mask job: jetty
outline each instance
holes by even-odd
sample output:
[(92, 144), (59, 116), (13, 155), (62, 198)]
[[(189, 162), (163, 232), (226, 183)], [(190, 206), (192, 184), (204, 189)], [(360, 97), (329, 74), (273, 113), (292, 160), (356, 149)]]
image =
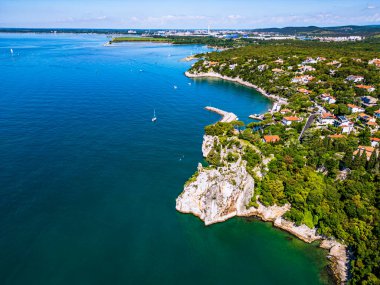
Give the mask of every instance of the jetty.
[(220, 122), (225, 122), (227, 123), (238, 120), (238, 117), (233, 113), (224, 111), (220, 109), (213, 107), (208, 106), (204, 108), (207, 110), (216, 113), (222, 116), (222, 120), (221, 118)]

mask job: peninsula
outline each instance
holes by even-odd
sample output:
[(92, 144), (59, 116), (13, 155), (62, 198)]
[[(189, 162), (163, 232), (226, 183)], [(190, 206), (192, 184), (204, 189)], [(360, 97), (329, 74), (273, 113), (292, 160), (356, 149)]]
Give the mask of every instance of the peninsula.
[(204, 221), (206, 225), (224, 221), (235, 216), (255, 216), (295, 235), (306, 242), (321, 241), (320, 246), (329, 250), (332, 268), (338, 283), (357, 283), (376, 284), (379, 280), (379, 239), (380, 163), (379, 154), (380, 134), (379, 130), (380, 108), (378, 101), (380, 86), (380, 60), (375, 57), (380, 47), (369, 43), (349, 43), (343, 49), (334, 44), (295, 42), (285, 44), (269, 44), (231, 49), (202, 55), (186, 74), (190, 78), (213, 77), (231, 81), (253, 88), (276, 101), (276, 108), (262, 115), (263, 120), (245, 125), (242, 121), (220, 122), (206, 127), (202, 150), (208, 166), (198, 165), (198, 170), (186, 183), (176, 202), (176, 209), (181, 212), (194, 214)]

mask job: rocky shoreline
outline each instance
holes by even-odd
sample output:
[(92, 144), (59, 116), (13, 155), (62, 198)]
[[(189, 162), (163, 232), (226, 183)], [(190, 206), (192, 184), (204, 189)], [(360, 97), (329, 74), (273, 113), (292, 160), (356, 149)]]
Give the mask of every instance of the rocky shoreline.
[[(280, 206), (275, 205), (266, 207), (257, 201), (257, 207), (248, 207), (254, 192), (255, 182), (253, 178), (247, 171), (245, 165), (245, 161), (241, 159), (241, 150), (233, 145), (233, 149), (222, 149), (221, 154), (222, 161), (226, 158), (227, 154), (231, 151), (239, 153), (239, 158), (234, 162), (215, 168), (204, 168), (200, 163), (198, 166), (198, 171), (192, 180), (185, 184), (184, 190), (176, 200), (176, 209), (180, 212), (193, 214), (203, 220), (206, 226), (225, 221), (235, 216), (242, 217), (258, 217), (264, 221), (272, 222), (274, 226), (292, 234), (304, 241), (310, 243), (316, 241), (320, 241), (320, 247), (329, 250), (328, 256), (331, 261), (331, 267), (337, 279), (339, 284), (344, 284), (347, 280), (347, 265), (348, 259), (346, 246), (335, 240), (325, 238), (317, 234), (316, 229), (311, 229), (305, 225), (298, 226), (291, 222), (284, 219), (283, 215), (290, 210), (291, 205), (287, 204)], [(218, 137), (205, 135), (203, 139), (202, 150), (203, 156), (206, 157), (213, 149), (215, 144), (219, 144)]]
[(286, 99), (276, 95), (271, 94), (259, 87), (238, 77), (235, 78), (221, 75), (221, 74), (215, 72), (199, 73), (192, 73), (186, 70), (185, 75), (190, 78), (216, 78), (232, 82), (238, 83), (247, 87), (252, 88), (256, 90), (262, 94), (264, 96), (280, 104), (284, 105), (288, 104)]

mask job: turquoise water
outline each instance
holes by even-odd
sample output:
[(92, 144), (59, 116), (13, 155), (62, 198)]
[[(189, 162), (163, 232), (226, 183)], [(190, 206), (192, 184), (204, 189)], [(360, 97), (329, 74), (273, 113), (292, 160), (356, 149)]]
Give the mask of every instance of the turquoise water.
[[(163, 44), (127, 44), (116, 47), (102, 47), (107, 37), (96, 35), (24, 35), (2, 34), (0, 38), (1, 99), (0, 108), (0, 284), (301, 284), (320, 284), (326, 282), (324, 252), (262, 222), (237, 218), (207, 228), (194, 216), (181, 214), (175, 211), (175, 199), (182, 190), (184, 183), (195, 170), (198, 162), (202, 160), (201, 145), (204, 126), (217, 120), (218, 116), (202, 109), (208, 104), (235, 113), (245, 121), (249, 114), (262, 112), (270, 108), (270, 102), (255, 91), (228, 82), (203, 80), (193, 81), (182, 75), (191, 64), (179, 60), (185, 56), (208, 50), (200, 46), (174, 46)], [(151, 120), (155, 108), (158, 119), (154, 125)]]

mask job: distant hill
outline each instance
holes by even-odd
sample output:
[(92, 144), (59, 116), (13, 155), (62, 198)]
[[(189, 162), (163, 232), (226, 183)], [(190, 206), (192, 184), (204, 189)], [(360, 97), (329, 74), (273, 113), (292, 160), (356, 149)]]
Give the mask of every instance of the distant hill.
[(315, 36), (372, 36), (380, 34), (380, 25), (376, 25), (360, 26), (348, 25), (350, 26), (328, 27), (319, 27), (315, 26), (301, 27), (296, 27), (274, 28), (254, 29), (253, 31), (260, 32), (269, 32), (286, 35), (292, 35)]

